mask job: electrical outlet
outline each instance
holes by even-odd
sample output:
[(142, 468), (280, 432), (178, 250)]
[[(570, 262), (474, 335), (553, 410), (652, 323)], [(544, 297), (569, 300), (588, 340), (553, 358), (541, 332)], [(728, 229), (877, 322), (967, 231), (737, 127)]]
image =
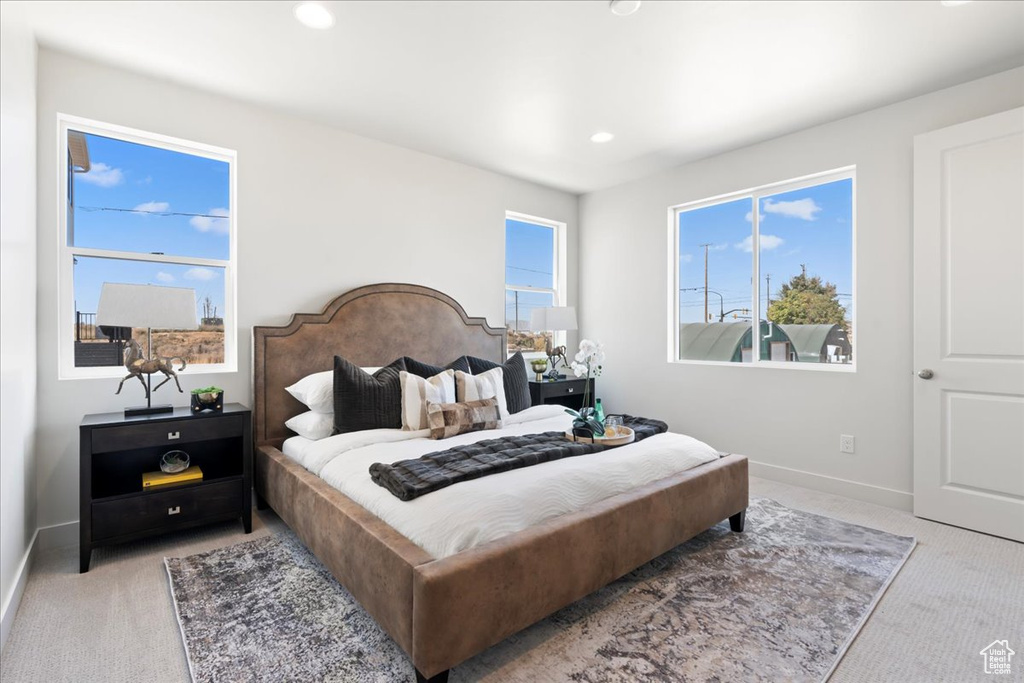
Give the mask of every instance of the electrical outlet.
[(840, 452), (849, 454), (853, 454), (855, 451), (855, 437), (851, 435), (840, 435)]

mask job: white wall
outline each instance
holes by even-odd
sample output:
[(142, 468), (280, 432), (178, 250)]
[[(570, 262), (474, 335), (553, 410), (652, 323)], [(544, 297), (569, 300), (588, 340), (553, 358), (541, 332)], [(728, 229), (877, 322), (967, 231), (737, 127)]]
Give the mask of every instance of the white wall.
[(0, 436), (0, 592), (3, 619), (0, 634), (0, 646), (4, 642), (20, 597), (19, 585), (36, 525), (35, 469), (34, 448), (36, 421), (36, 243), (35, 239), (36, 129), (36, 49), (33, 37), (16, 16), (23, 8), (4, 3), (0, 12), (0, 180), (0, 326), (0, 411), (3, 421)]
[[(410, 282), (436, 288), (455, 297), (471, 315), (484, 315), (495, 326), (504, 324), (504, 219), (506, 208), (567, 223), (569, 272), (576, 272), (577, 196), (359, 137), (342, 131), (187, 88), (40, 49), (38, 89), (39, 307), (39, 422), (39, 518), (41, 527), (78, 519), (77, 425), (84, 414), (120, 410), (141, 398), (141, 392), (113, 396), (117, 380), (57, 380), (57, 182), (56, 113), (61, 112), (234, 149), (238, 151), (238, 289), (239, 373), (228, 375), (180, 375), (185, 395), (170, 394), (165, 386), (154, 397), (186, 405), (187, 390), (213, 382), (225, 388), (228, 400), (250, 402), (251, 325), (285, 323), (293, 312), (318, 311), (334, 296), (357, 286), (387, 281)], [(569, 279), (568, 303), (576, 303), (576, 283)]]
[[(581, 325), (584, 335), (606, 343), (607, 361), (599, 392), (608, 409), (661, 417), (677, 430), (687, 432), (724, 450), (743, 454), (775, 468), (754, 468), (759, 473), (889, 504), (907, 506), (912, 485), (912, 136), (1024, 104), (1024, 69), (1016, 69), (694, 163), (624, 185), (582, 196), (580, 202), (580, 255)], [(851, 374), (744, 367), (713, 367), (666, 363), (668, 326), (667, 209), (672, 205), (853, 164), (857, 165), (857, 373)], [(837, 452), (840, 433), (856, 435), (857, 453), (849, 456)], [(776, 468), (787, 468), (820, 476), (810, 477)]]

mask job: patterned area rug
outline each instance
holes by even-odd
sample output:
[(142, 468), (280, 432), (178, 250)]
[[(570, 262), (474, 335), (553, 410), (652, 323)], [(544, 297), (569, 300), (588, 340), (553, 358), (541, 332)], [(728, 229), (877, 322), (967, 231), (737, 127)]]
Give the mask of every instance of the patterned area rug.
[[(745, 534), (733, 534), (724, 522), (593, 594), (452, 669), (451, 681), (577, 681), (589, 683), (646, 680), (675, 681), (819, 681), (827, 678), (914, 547), (915, 540), (788, 508), (769, 499), (754, 499), (748, 511)], [(405, 655), (295, 537), (286, 533), (180, 559), (166, 559), (175, 604), (194, 681), (413, 681), (415, 672)]]

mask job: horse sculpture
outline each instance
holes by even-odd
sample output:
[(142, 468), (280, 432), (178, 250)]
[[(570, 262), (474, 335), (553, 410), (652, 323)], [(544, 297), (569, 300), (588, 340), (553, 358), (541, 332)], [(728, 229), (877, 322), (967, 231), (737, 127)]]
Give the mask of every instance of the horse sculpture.
[(141, 344), (132, 338), (127, 344), (124, 351), (124, 365), (129, 374), (122, 379), (115, 394), (119, 394), (125, 381), (136, 376), (145, 388), (147, 401), (151, 397), (147, 382), (143, 379), (142, 374), (151, 375), (157, 372), (161, 372), (166, 376), (164, 380), (154, 387), (153, 392), (173, 378), (180, 393), (183, 393), (175, 371), (172, 366), (173, 361), (180, 362), (179, 372), (185, 369), (186, 361), (180, 357), (156, 357), (148, 360), (143, 354)]

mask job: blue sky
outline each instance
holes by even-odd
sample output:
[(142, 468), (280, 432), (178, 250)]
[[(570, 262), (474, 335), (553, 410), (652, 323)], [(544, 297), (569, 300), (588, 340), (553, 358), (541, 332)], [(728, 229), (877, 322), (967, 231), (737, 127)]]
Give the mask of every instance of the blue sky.
[[(766, 275), (771, 274), (771, 298), (776, 299), (782, 284), (801, 272), (801, 263), (806, 265), (807, 273), (837, 285), (841, 300), (850, 318), (852, 297), (852, 180), (846, 179), (812, 187), (760, 198), (761, 270), (760, 295), (762, 309), (767, 303)], [(697, 291), (680, 291), (680, 318), (682, 322), (700, 322), (703, 316), (704, 252), (702, 245), (708, 243), (708, 289), (718, 291), (724, 300), (724, 309), (750, 308), (750, 281), (752, 269), (752, 201), (747, 198), (681, 213), (679, 217), (680, 242), (680, 289), (701, 288)], [(718, 296), (709, 294), (709, 311), (717, 318), (721, 304)]]
[[(229, 165), (224, 162), (92, 135), (86, 135), (91, 163), (90, 173), (73, 173), (75, 207), (73, 240), (76, 246), (145, 253), (160, 252), (170, 255), (228, 260), (229, 256)], [(199, 316), (203, 298), (208, 295), (222, 317), (224, 310), (224, 271), (220, 268), (160, 264), (79, 257), (75, 270), (76, 310), (95, 313), (102, 282), (123, 282), (195, 288)]]
[[(506, 222), (506, 269), (505, 274), (506, 284), (549, 288), (553, 287), (554, 243), (552, 228), (509, 219)], [(518, 320), (528, 323), (532, 309), (538, 307), (549, 307), (553, 305), (551, 295), (546, 293), (518, 292)], [(506, 291), (506, 324), (513, 324), (516, 318), (516, 293)]]

